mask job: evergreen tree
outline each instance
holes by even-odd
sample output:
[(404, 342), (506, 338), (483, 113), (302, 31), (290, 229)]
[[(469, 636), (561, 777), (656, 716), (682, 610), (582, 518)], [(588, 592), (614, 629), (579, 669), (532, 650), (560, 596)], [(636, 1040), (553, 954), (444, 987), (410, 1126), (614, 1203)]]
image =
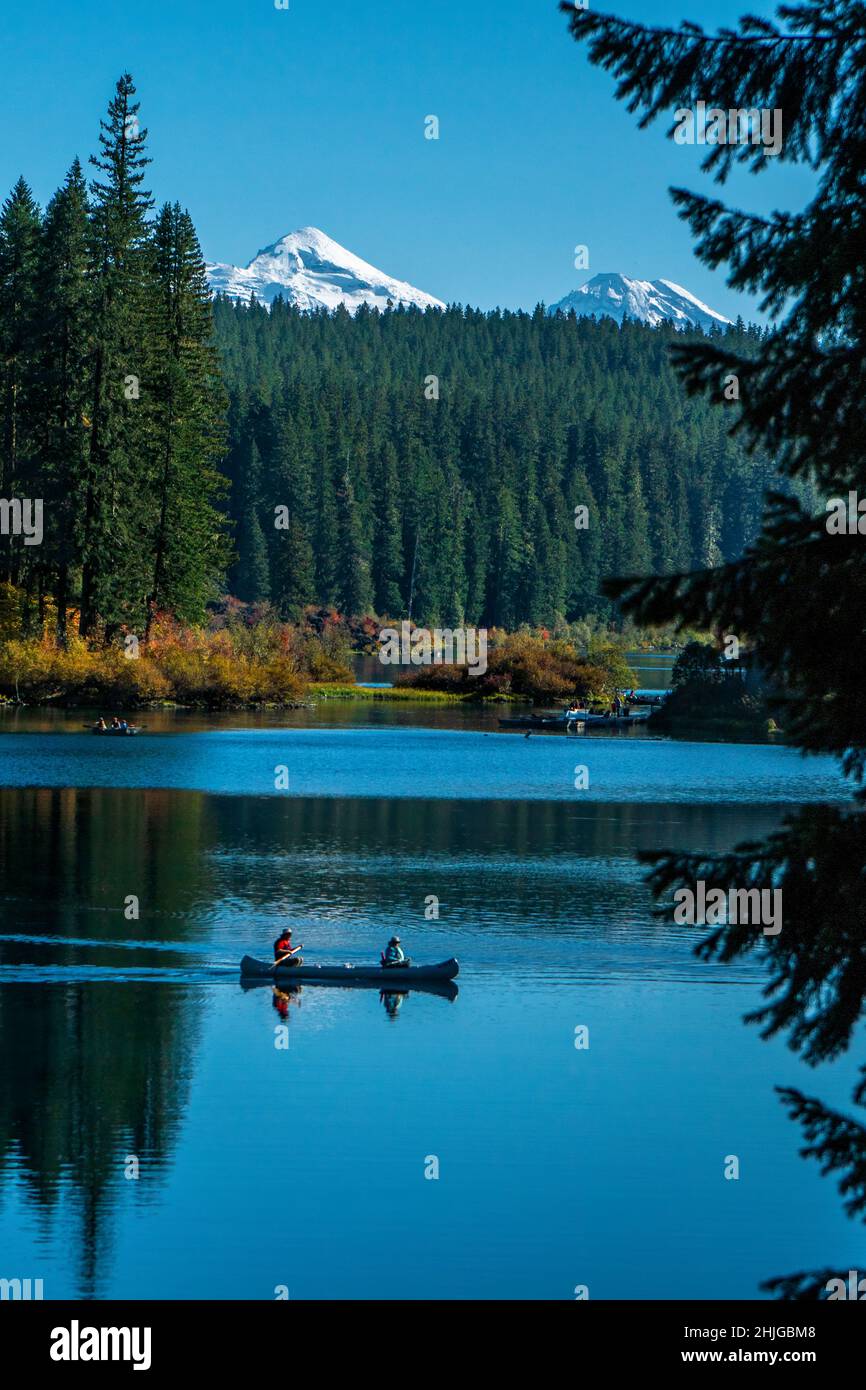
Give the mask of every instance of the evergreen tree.
[(90, 384), (90, 298), (88, 280), (89, 209), (86, 183), (79, 160), (74, 160), (65, 181), (46, 208), (37, 276), (36, 292), (39, 309), (34, 336), (35, 360), (32, 431), (42, 464), (42, 489), (45, 501), (44, 565), (54, 590), (58, 643), (67, 646), (67, 620), (73, 573), (79, 562), (83, 504), (82, 485), (88, 453), (88, 432), (86, 422)]
[[(42, 219), (24, 180), (19, 181), (0, 213), (0, 493), (43, 502), (43, 541), (33, 548), (0, 538), (0, 578), (14, 581), (26, 628), (37, 600), (42, 632), (50, 599), (56, 599), (58, 642), (67, 642), (67, 616), (80, 581), (80, 633), (91, 638), (102, 624), (108, 638), (125, 622), (148, 628), (153, 609), (164, 606), (186, 621), (200, 620), (206, 599), (218, 591), (226, 553), (225, 484), (217, 469), (226, 452), (222, 388), (206, 274), (192, 223), (178, 205), (164, 207), (154, 228), (149, 223), (150, 198), (142, 189), (146, 159), (132, 80), (125, 74), (118, 83), (102, 128), (91, 197), (77, 159)], [(256, 568), (256, 583), (268, 584), (267, 563)]]
[[(14, 494), (25, 495), (31, 459), (25, 425), (33, 362), (32, 347), (36, 306), (36, 277), (41, 229), (40, 212), (23, 177), (18, 180), (0, 212), (0, 497), (11, 498)], [(17, 583), (23, 561), (24, 548), (20, 539), (0, 536), (0, 578)]]
[(212, 338), (211, 305), (204, 264), (190, 216), (176, 204), (163, 206), (154, 228), (149, 292), (148, 343), (151, 361), (147, 387), (151, 445), (155, 466), (155, 514), (151, 539), (151, 583), (148, 597), (146, 637), (155, 611), (165, 608), (189, 623), (203, 620), (206, 599), (214, 596), (227, 559), (224, 519), (212, 503), (224, 491), (214, 466), (224, 449), (224, 394)]
[(262, 465), (260, 451), (254, 438), (247, 440), (245, 455), (245, 465), (238, 489), (240, 501), (240, 521), (237, 532), (238, 557), (233, 570), (233, 590), (244, 601), (251, 602), (270, 597), (270, 582), (267, 545), (263, 531), (261, 515), (262, 483)]
[(273, 515), (287, 516), (288, 525), (273, 528), (270, 565), (272, 598), (283, 618), (297, 618), (304, 607), (313, 604), (316, 598), (315, 562), (311, 537), (313, 508), (309, 435), (310, 423), (306, 399), (301, 395), (286, 399), (277, 412), (272, 470), (273, 477), (268, 504)]
[(272, 567), (272, 595), (278, 611), (284, 619), (292, 620), (297, 619), (305, 607), (314, 603), (316, 598), (315, 575), (315, 563), (312, 546), (307, 530), (296, 515), (290, 514), (288, 529), (277, 533), (281, 538), (279, 554)]
[(146, 304), (148, 281), (150, 195), (143, 190), (146, 130), (139, 127), (133, 80), (127, 73), (118, 82), (100, 133), (101, 154), (90, 157), (99, 174), (92, 184), (90, 255), (93, 291), (91, 396), (89, 415), (90, 444), (84, 476), (80, 634), (91, 635), (100, 617), (114, 623), (125, 620), (143, 623), (152, 575), (149, 552), (155, 479), (150, 472), (147, 449)]
[[(739, 381), (740, 403), (730, 427), (751, 452), (774, 457), (788, 495), (771, 495), (760, 536), (742, 556), (708, 570), (615, 585), (612, 590), (641, 621), (679, 623), (749, 638), (762, 671), (783, 694), (784, 724), (790, 742), (804, 750), (836, 753), (851, 782), (855, 800), (849, 809), (817, 805), (789, 816), (776, 834), (726, 855), (653, 855), (652, 883), (659, 895), (702, 878), (709, 889), (760, 886), (782, 891), (784, 921), (778, 936), (763, 936), (761, 925), (720, 925), (697, 949), (704, 958), (729, 961), (756, 949), (768, 964), (766, 1002), (753, 1016), (768, 1036), (781, 1031), (810, 1064), (837, 1057), (850, 1045), (866, 1004), (863, 879), (866, 874), (866, 715), (861, 660), (866, 572), (862, 534), (832, 534), (826, 507), (862, 486), (866, 453), (862, 406), (866, 368), (866, 260), (861, 226), (866, 180), (866, 29), (860, 0), (812, 0), (780, 8), (781, 26), (753, 16), (719, 35), (707, 36), (695, 25), (659, 31), (564, 5), (575, 38), (588, 40), (591, 61), (616, 74), (619, 93), (646, 124), (664, 111), (690, 109), (708, 92), (720, 108), (783, 111), (785, 141), (775, 157), (760, 143), (712, 144), (704, 163), (721, 182), (737, 161), (759, 173), (776, 159), (815, 170), (816, 192), (804, 210), (761, 217), (726, 208), (723, 202), (676, 189), (674, 200), (696, 236), (698, 254), (708, 265), (729, 264), (731, 286), (763, 293), (763, 308), (779, 319), (755, 347), (739, 334), (674, 344), (674, 359), (688, 388), (726, 411), (725, 384), (732, 374)], [(861, 1213), (866, 1141), (864, 1127), (789, 1087), (781, 1096), (806, 1129), (809, 1153), (838, 1174), (851, 1210)], [(823, 1298), (831, 1271), (824, 1269), (777, 1278), (770, 1286), (786, 1297)], [(709, 537), (705, 512), (719, 507), (718, 477), (702, 499), (700, 523)], [(866, 1104), (866, 1067), (853, 1098)], [(806, 503), (810, 495), (820, 498), (818, 515)]]
[(317, 463), (316, 476), (316, 517), (315, 540), (316, 584), (319, 600), (322, 604), (330, 606), (338, 602), (338, 523), (336, 498), (331, 474), (330, 461), (325, 452), (320, 452)]
[(375, 583), (374, 603), (378, 614), (390, 616), (404, 614), (404, 604), (401, 589), (401, 580), (404, 568), (400, 511), (400, 494), (397, 453), (392, 441), (388, 441), (383, 446), (375, 478), (375, 497), (373, 539), (373, 571)]
[(338, 499), (339, 535), (338, 600), (341, 610), (348, 615), (361, 615), (369, 612), (372, 606), (372, 587), (370, 581), (369, 562), (366, 555), (360, 514), (350, 473), (350, 462), (347, 458)]

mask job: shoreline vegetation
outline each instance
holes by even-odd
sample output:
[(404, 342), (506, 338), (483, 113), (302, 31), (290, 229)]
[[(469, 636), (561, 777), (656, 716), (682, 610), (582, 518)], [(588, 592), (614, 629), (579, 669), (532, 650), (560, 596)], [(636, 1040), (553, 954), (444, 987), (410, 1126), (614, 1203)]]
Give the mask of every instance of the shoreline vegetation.
[(562, 624), (554, 630), (489, 631), (486, 669), (473, 676), (466, 667), (447, 664), (412, 667), (381, 665), (382, 687), (357, 683), (353, 663), (359, 657), (375, 657), (379, 651), (378, 634), (391, 620), (368, 617), (350, 620), (332, 609), (308, 608), (296, 623), (281, 622), (269, 605), (245, 605), (231, 598), (213, 605), (206, 626), (186, 626), (164, 613), (154, 619), (147, 642), (124, 630), (90, 640), (69, 636), (64, 646), (56, 639), (56, 615), (47, 604), (40, 634), (23, 617), (9, 585), (0, 587), (0, 707), (35, 706), (98, 709), (108, 712), (177, 707), (211, 710), (306, 707), (323, 700), (383, 701), (449, 704), (494, 702), (557, 703), (578, 696), (592, 702), (608, 701), (617, 689), (636, 684), (625, 650), (669, 648), (671, 635), (637, 631), (617, 632), (594, 623)]
[[(351, 619), (331, 608), (306, 607), (296, 622), (284, 622), (269, 603), (246, 604), (230, 596), (210, 604), (206, 625), (186, 626), (168, 614), (157, 614), (146, 641), (123, 629), (89, 639), (68, 635), (64, 646), (57, 640), (57, 615), (50, 595), (38, 622), (23, 595), (8, 584), (0, 584), (0, 710), (27, 707), (78, 709), (106, 714), (163, 709), (237, 711), (309, 709), (321, 702), (369, 702), (445, 706), (502, 703), (556, 708), (576, 698), (592, 709), (607, 709), (616, 692), (640, 685), (626, 653), (679, 650), (669, 699), (651, 715), (647, 728), (662, 733), (729, 735), (778, 734), (760, 678), (739, 663), (724, 662), (709, 635), (624, 625), (621, 631), (593, 619), (513, 632), (490, 629), (483, 671), (456, 664), (381, 665), (382, 685), (358, 683), (354, 667), (357, 658), (375, 658), (380, 653), (379, 636), (394, 620), (370, 615)], [(75, 611), (68, 614), (67, 633), (75, 631)]]

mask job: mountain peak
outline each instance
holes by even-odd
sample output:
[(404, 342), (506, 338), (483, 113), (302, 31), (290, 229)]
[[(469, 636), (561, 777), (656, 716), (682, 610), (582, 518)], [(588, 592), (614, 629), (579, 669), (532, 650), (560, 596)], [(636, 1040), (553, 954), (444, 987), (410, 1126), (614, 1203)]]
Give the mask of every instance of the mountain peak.
[(407, 283), (390, 276), (355, 255), (315, 226), (306, 226), (283, 236), (258, 252), (244, 268), (215, 262), (206, 267), (212, 290), (245, 302), (254, 294), (259, 301), (269, 304), (279, 295), (302, 310), (334, 309), (342, 304), (353, 314), (363, 303), (384, 310), (389, 302), (419, 307), (445, 307), (441, 301)]
[(667, 321), (680, 329), (696, 327), (704, 329), (729, 324), (730, 320), (708, 306), (687, 290), (672, 281), (661, 278), (653, 281), (640, 280), (620, 273), (601, 273), (550, 307), (549, 313), (574, 311), (578, 317), (610, 317), (620, 323), (627, 318), (654, 326)]

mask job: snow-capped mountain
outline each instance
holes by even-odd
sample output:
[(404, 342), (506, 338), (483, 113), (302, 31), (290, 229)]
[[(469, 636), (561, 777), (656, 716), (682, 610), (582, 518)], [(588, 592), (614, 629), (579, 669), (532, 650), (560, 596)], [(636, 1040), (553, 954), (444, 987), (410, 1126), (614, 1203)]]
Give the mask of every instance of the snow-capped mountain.
[(732, 322), (708, 306), (682, 287), (668, 280), (645, 281), (614, 273), (596, 275), (583, 286), (572, 292), (549, 309), (549, 313), (574, 311), (577, 316), (610, 317), (621, 323), (625, 317), (652, 325), (669, 322), (680, 328), (697, 327), (703, 329)]
[(317, 228), (307, 227), (289, 234), (262, 250), (243, 268), (220, 263), (208, 264), (207, 271), (212, 290), (247, 302), (253, 292), (259, 301), (269, 304), (279, 295), (303, 310), (334, 309), (342, 303), (353, 314), (363, 303), (384, 310), (388, 303), (443, 308), (442, 302), (430, 295), (386, 274), (354, 255)]

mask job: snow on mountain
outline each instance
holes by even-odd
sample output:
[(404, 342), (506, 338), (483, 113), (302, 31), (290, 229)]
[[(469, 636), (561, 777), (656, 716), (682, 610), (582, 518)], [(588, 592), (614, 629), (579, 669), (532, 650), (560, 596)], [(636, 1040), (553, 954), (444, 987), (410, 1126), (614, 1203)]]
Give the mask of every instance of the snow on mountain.
[(212, 290), (246, 302), (254, 292), (258, 301), (270, 304), (279, 294), (302, 310), (333, 309), (342, 304), (353, 314), (363, 303), (384, 310), (387, 303), (444, 308), (441, 301), (407, 283), (387, 275), (354, 255), (317, 228), (307, 227), (289, 234), (262, 250), (243, 268), (221, 263), (208, 264), (207, 271)]
[(682, 329), (693, 327), (708, 329), (715, 325), (725, 325), (732, 322), (712, 309), (682, 287), (666, 279), (644, 281), (616, 274), (599, 274), (552, 306), (548, 312), (553, 313), (559, 310), (567, 314), (572, 308), (577, 316), (610, 317), (621, 323), (625, 317), (654, 326), (663, 322), (669, 322)]

